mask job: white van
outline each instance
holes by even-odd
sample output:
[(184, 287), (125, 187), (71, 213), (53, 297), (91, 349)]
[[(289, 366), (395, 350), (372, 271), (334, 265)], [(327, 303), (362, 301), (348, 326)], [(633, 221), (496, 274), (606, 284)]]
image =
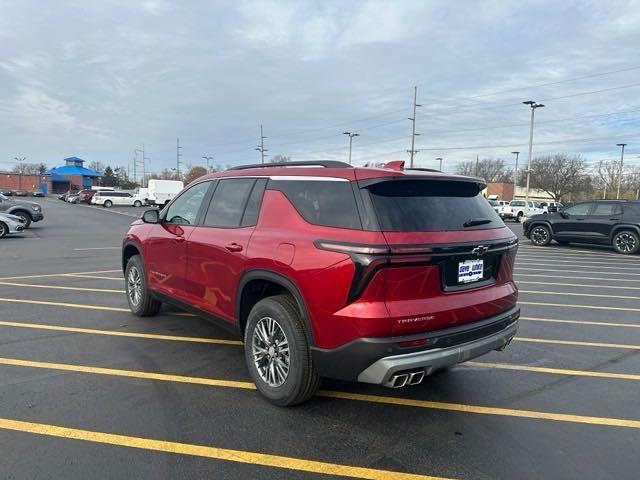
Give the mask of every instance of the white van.
[(110, 208), (115, 205), (139, 207), (143, 205), (142, 201), (129, 193), (120, 191), (98, 191), (91, 199), (91, 204), (104, 206), (106, 208)]
[(150, 205), (154, 205), (163, 206), (169, 203), (184, 187), (183, 181), (165, 180), (152, 179), (148, 181), (148, 190), (147, 203)]

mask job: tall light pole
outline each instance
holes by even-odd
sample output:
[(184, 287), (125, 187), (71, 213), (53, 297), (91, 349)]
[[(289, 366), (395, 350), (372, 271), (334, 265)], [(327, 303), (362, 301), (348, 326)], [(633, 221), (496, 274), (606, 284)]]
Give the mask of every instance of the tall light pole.
[(207, 169), (208, 174), (210, 171), (210, 161), (215, 157), (208, 155), (210, 156), (202, 156), (202, 160), (203, 159), (206, 161)]
[(525, 209), (528, 209), (529, 204), (530, 180), (532, 153), (533, 134), (534, 128), (534, 115), (536, 109), (544, 107), (545, 106), (534, 101), (524, 101), (523, 104), (530, 106), (531, 110), (530, 132), (529, 141), (528, 155), (527, 178), (526, 180)]
[(264, 139), (268, 137), (263, 136), (263, 126), (261, 123), (260, 128), (260, 145), (254, 149), (261, 153), (261, 163), (265, 164), (265, 153), (269, 150), (264, 148)]
[(510, 153), (517, 155), (516, 156), (514, 174), (514, 185), (512, 199), (515, 199), (517, 184), (518, 167), (519, 151), (514, 151)]
[(182, 152), (181, 154), (182, 147), (180, 146), (180, 142), (179, 138), (177, 138), (176, 147), (176, 172), (178, 180), (180, 177), (180, 170), (181, 160)]
[(21, 179), (23, 171), (22, 163), (26, 160), (26, 157), (22, 156), (24, 157), (14, 157), (14, 158), (18, 163), (18, 181), (19, 179), (18, 185), (18, 189), (21, 189)]
[(442, 171), (442, 167), (443, 159), (444, 158), (438, 157), (434, 160), (439, 161), (439, 170)]
[(621, 157), (618, 175), (617, 184), (617, 192), (616, 199), (620, 199), (620, 193), (622, 176), (623, 168), (624, 154), (625, 146), (628, 144), (624, 143), (619, 143), (616, 145), (621, 147)]
[(348, 163), (351, 164), (352, 150), (352, 146), (353, 138), (359, 136), (360, 136), (360, 134), (346, 131), (342, 133), (344, 134), (342, 135), (347, 135), (349, 138), (349, 148)]
[(415, 148), (415, 137), (420, 134), (416, 132), (416, 111), (417, 107), (421, 107), (423, 105), (417, 104), (417, 86), (414, 86), (413, 112), (413, 116), (408, 118), (412, 123), (411, 148), (411, 149), (406, 151), (410, 154), (410, 168), (413, 168), (414, 164), (414, 155), (419, 152)]

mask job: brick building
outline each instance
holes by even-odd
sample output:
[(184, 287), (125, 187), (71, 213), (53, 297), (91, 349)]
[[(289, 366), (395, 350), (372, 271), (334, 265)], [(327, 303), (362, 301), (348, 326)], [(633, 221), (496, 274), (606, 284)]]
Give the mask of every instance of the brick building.
[(21, 189), (29, 191), (33, 191), (38, 190), (46, 193), (51, 191), (51, 175), (47, 174), (41, 175), (21, 175), (10, 172), (0, 172), (0, 190), (8, 190), (12, 191)]
[[(521, 186), (516, 186), (515, 197), (514, 194), (514, 183), (498, 182), (487, 183), (487, 187), (483, 193), (488, 198), (494, 198), (498, 200), (505, 200), (510, 201), (514, 199), (520, 200), (526, 198), (526, 188)], [(529, 197), (531, 200), (538, 201), (554, 201), (553, 197), (546, 192), (540, 189), (530, 188)]]

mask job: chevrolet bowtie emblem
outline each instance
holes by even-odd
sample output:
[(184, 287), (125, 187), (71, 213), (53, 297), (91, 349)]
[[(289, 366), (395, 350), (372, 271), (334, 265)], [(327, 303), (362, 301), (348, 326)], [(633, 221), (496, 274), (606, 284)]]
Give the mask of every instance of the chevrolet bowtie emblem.
[(473, 249), (471, 253), (477, 256), (481, 256), (485, 254), (488, 251), (489, 247), (484, 245), (479, 245)]

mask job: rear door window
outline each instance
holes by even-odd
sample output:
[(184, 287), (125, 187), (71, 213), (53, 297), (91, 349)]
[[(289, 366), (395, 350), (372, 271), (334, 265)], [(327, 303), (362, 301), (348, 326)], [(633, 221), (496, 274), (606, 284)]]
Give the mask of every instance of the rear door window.
[(256, 181), (256, 178), (243, 178), (241, 179), (224, 179), (220, 180), (211, 200), (204, 222), (204, 226), (217, 227), (239, 227), (253, 187)]
[(595, 216), (611, 216), (618, 215), (622, 214), (622, 210), (621, 206), (617, 204), (597, 203), (594, 208), (590, 215)]
[(385, 181), (374, 184), (365, 189), (368, 193), (382, 231), (402, 231), (406, 232), (479, 229), (503, 227), (503, 223), (495, 211), (485, 200), (476, 184), (467, 182), (419, 180), (404, 180), (400, 181)]

